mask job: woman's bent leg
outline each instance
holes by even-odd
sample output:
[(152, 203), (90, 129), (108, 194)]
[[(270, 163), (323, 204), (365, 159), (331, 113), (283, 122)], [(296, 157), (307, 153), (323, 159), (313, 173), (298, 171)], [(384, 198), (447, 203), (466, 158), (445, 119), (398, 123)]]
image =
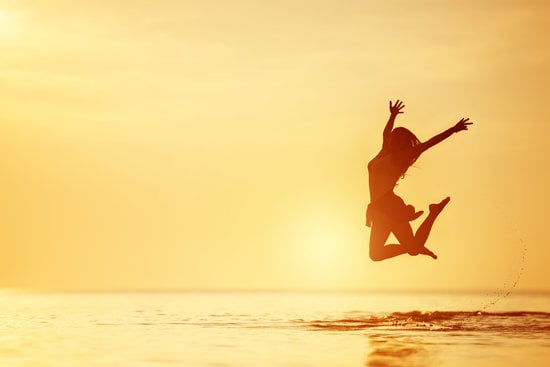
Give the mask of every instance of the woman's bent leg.
[(407, 253), (407, 249), (403, 246), (394, 244), (385, 245), (391, 231), (389, 224), (383, 221), (374, 221), (371, 228), (369, 251), (370, 258), (374, 261), (379, 261), (383, 260)]
[(395, 224), (392, 230), (398, 240), (407, 250), (408, 254), (415, 256), (421, 254), (429, 256), (435, 259), (438, 257), (430, 250), (423, 246), (418, 246), (416, 239), (413, 234), (412, 228), (408, 222), (401, 222)]
[(417, 230), (415, 235), (416, 245), (419, 248), (424, 247), (433, 225), (435, 220), (443, 209), (448, 203), (450, 200), (449, 196), (439, 203), (430, 205), (429, 208), (430, 211), (427, 217)]
[(451, 198), (447, 197), (439, 203), (429, 205), (430, 212), (428, 216), (420, 226), (416, 232), (416, 234), (413, 234), (411, 226), (408, 222), (400, 222), (392, 224), (392, 231), (402, 246), (406, 248), (408, 253), (413, 256), (420, 254), (426, 255), (436, 259), (437, 257), (435, 254), (424, 246), (430, 233), (432, 227), (435, 220), (443, 209), (448, 203)]
[(413, 256), (417, 256), (420, 252), (420, 248), (416, 247), (416, 242), (412, 228), (408, 221), (401, 221), (392, 223), (392, 231), (402, 247), (404, 248), (406, 252)]

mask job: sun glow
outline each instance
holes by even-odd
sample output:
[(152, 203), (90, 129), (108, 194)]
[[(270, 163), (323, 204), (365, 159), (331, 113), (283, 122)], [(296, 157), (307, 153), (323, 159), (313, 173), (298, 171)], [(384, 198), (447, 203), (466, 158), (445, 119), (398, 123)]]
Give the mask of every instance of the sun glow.
[(9, 22), (12, 17), (11, 17), (10, 13), (7, 12), (3, 10), (0, 10), (0, 25), (4, 26), (5, 24)]
[(5, 10), (0, 10), (0, 36), (6, 36), (12, 34), (15, 30), (15, 20), (16, 18), (14, 14)]
[(302, 223), (296, 225), (292, 240), (293, 253), (292, 257), (295, 263), (298, 275), (307, 285), (320, 284), (330, 287), (331, 284), (340, 282), (348, 274), (347, 269), (352, 261), (349, 249), (345, 249), (351, 242), (342, 225), (341, 220), (329, 212), (314, 212), (301, 218)]

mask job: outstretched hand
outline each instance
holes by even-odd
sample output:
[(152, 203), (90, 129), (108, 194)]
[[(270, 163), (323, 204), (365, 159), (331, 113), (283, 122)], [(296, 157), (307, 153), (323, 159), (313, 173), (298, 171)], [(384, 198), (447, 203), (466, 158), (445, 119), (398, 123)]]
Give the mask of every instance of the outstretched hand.
[(403, 112), (401, 111), (405, 106), (402, 101), (398, 100), (392, 106), (392, 102), (390, 99), (389, 106), (389, 107), (391, 115), (395, 115), (394, 116)]
[(458, 131), (468, 130), (468, 126), (474, 124), (471, 122), (469, 122), (469, 118), (462, 118), (454, 127), (454, 132), (460, 132)]

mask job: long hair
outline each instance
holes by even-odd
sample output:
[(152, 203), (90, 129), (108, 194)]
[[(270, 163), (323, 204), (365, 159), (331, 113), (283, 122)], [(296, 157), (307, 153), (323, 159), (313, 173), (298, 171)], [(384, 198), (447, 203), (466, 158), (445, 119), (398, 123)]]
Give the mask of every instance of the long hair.
[(389, 151), (393, 158), (393, 162), (400, 168), (402, 178), (404, 176), (408, 168), (413, 165), (418, 157), (410, 154), (410, 149), (420, 144), (420, 140), (408, 129), (402, 127), (398, 127), (392, 130), (389, 143)]

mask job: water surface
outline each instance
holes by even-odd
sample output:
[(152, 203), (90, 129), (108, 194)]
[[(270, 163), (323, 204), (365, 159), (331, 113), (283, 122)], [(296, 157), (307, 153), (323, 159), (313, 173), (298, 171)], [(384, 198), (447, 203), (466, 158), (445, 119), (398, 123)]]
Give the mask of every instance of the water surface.
[(461, 294), (307, 293), (36, 293), (7, 291), (0, 294), (0, 366), (306, 366), (541, 366), (550, 365), (550, 295), (512, 295), (495, 303), (491, 296), (480, 294)]

